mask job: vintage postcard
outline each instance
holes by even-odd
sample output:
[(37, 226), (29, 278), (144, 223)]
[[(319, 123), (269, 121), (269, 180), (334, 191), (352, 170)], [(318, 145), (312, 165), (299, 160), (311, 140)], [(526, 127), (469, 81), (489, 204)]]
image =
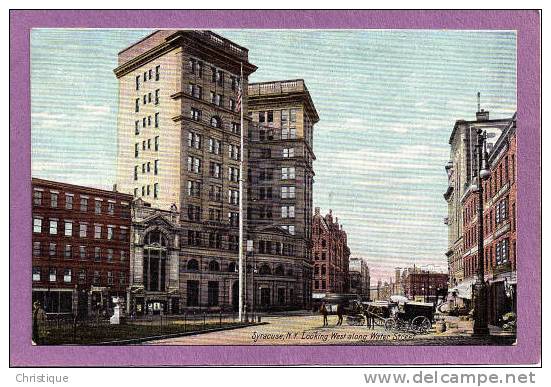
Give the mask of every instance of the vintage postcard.
[[(280, 349), (292, 347), (300, 356), (286, 364), (450, 364), (495, 364), (538, 361), (540, 339), (540, 249), (539, 148), (539, 56), (539, 35), (528, 42), (524, 33), (538, 30), (539, 14), (522, 11), (469, 11), (427, 12), (403, 11), (403, 20), (417, 20), (409, 26), (371, 23), (369, 17), (336, 24), (329, 22), (331, 14), (340, 20), (342, 12), (312, 12), (319, 26), (273, 28), (265, 16), (262, 24), (239, 28), (223, 23), (200, 24), (207, 13), (174, 10), (170, 23), (143, 26), (123, 25), (125, 11), (76, 12), (75, 17), (121, 16), (121, 25), (104, 28), (55, 22), (65, 11), (51, 11), (54, 23), (26, 25), (28, 55), (20, 65), (28, 69), (28, 102), (28, 127), (12, 120), (12, 135), (27, 137), (31, 147), (17, 157), (28, 157), (29, 171), (12, 162), (11, 167), (24, 188), (13, 200), (25, 205), (25, 234), (11, 234), (25, 242), (17, 256), (17, 270), (25, 273), (16, 285), (26, 297), (17, 317), (28, 329), (19, 342), (37, 365), (94, 365), (78, 361), (78, 350), (90, 347), (100, 356), (103, 346), (124, 346), (125, 352), (178, 353), (170, 362), (123, 358), (119, 365), (281, 364)], [(215, 351), (230, 351), (238, 345), (250, 359), (229, 361)], [(345, 356), (331, 359), (323, 355), (336, 346)], [(27, 24), (36, 13), (13, 12), (14, 20), (25, 14)], [(63, 361), (63, 351), (69, 344), (75, 356)], [(414, 357), (420, 347), (435, 357)], [(144, 14), (168, 15), (160, 11), (134, 11)], [(403, 357), (391, 355), (406, 346)]]

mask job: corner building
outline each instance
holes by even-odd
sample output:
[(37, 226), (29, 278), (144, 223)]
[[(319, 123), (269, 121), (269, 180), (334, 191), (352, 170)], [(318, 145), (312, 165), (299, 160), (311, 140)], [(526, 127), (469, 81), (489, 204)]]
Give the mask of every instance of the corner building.
[[(133, 239), (130, 247), (131, 271), (128, 311), (138, 313), (179, 313), (185, 310), (219, 310), (237, 307), (237, 277), (239, 203), (240, 113), (237, 106), (239, 83), (243, 86), (242, 101), (245, 117), (247, 113), (247, 79), (257, 68), (248, 61), (248, 50), (210, 31), (176, 30), (159, 30), (118, 53), (118, 66), (114, 71), (119, 83), (117, 189), (133, 195), (135, 202), (133, 217)], [(244, 79), (239, 79), (242, 64)], [(246, 172), (247, 158), (244, 154), (244, 168)]]
[(249, 115), (251, 122), (248, 135), (249, 141), (247, 179), (249, 183), (247, 208), (248, 239), (253, 241), (253, 250), (247, 257), (249, 269), (252, 273), (248, 280), (251, 287), (253, 303), (260, 309), (310, 309), (312, 290), (312, 190), (314, 173), (313, 130), (319, 118), (304, 79), (251, 83), (248, 89)]
[(33, 220), (32, 247), (32, 299), (39, 302), (47, 313), (73, 314), (82, 317), (94, 315), (112, 307), (112, 297), (126, 298), (129, 275), (129, 255), (131, 220), (131, 195), (42, 179), (32, 178), (32, 214)]

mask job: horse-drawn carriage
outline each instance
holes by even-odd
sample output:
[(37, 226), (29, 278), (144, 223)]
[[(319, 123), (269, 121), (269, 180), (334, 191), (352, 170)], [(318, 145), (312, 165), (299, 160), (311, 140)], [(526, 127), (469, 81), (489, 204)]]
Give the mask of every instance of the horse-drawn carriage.
[(413, 302), (408, 300), (400, 302), (387, 301), (365, 302), (358, 303), (352, 308), (352, 312), (347, 317), (347, 323), (350, 325), (365, 325), (366, 319), (368, 317), (373, 319), (375, 325), (383, 326), (387, 331), (405, 331), (420, 334), (425, 334), (431, 329), (434, 318), (434, 306), (430, 303)]

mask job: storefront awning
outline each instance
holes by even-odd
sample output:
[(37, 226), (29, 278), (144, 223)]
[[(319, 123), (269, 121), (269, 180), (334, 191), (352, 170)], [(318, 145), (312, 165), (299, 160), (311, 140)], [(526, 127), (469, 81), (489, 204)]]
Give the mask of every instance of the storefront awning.
[(448, 293), (451, 293), (455, 295), (455, 297), (459, 298), (468, 299), (472, 299), (472, 286), (475, 282), (477, 280), (473, 279), (469, 279), (471, 280), (465, 280), (463, 281), (453, 288), (449, 289)]

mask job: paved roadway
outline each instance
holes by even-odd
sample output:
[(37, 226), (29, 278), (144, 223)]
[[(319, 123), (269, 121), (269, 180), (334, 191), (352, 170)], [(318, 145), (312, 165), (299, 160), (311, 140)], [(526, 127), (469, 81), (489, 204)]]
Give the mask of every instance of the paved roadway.
[(501, 336), (494, 336), (483, 339), (475, 339), (464, 333), (455, 333), (437, 334), (433, 332), (429, 334), (416, 336), (409, 333), (394, 333), (385, 331), (382, 327), (376, 327), (373, 331), (365, 326), (352, 326), (346, 324), (346, 317), (342, 326), (336, 326), (337, 316), (329, 316), (329, 327), (322, 327), (322, 317), (318, 315), (311, 316), (264, 316), (262, 320), (268, 324), (209, 333), (152, 341), (144, 343), (150, 345), (489, 345), (494, 344), (509, 345), (513, 343), (514, 339)]

